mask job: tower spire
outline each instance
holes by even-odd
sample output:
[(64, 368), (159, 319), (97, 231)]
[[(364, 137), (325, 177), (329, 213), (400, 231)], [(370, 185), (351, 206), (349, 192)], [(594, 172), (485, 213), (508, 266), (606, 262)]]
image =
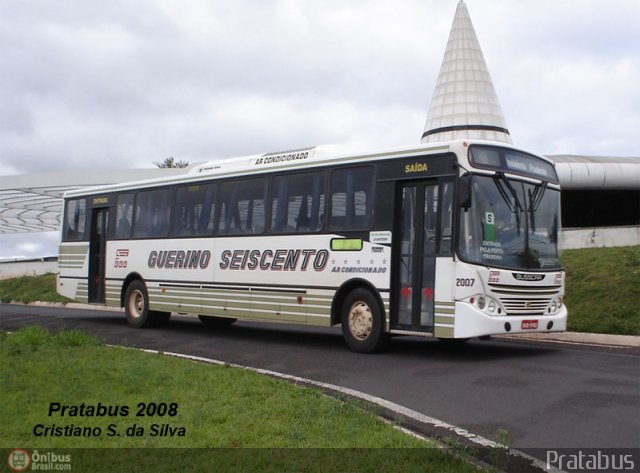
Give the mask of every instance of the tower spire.
[(427, 143), (455, 139), (476, 138), (511, 143), (511, 138), (483, 55), (464, 1), (460, 0), (457, 7), (441, 67), (433, 95), (421, 141)]

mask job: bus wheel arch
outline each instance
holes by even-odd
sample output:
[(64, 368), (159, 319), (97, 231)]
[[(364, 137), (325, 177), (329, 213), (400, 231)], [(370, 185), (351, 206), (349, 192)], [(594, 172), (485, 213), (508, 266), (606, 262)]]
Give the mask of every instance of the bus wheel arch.
[(131, 282), (135, 280), (139, 280), (144, 283), (144, 280), (140, 274), (136, 273), (130, 273), (125, 279), (122, 285), (120, 299), (120, 307), (125, 307), (125, 297), (127, 289)]
[(347, 344), (352, 351), (367, 353), (379, 351), (385, 348), (388, 341), (388, 335), (386, 331), (386, 316), (381, 298), (374, 286), (363, 280), (351, 280), (344, 284), (337, 292), (332, 305), (332, 326), (341, 322), (343, 335)]
[(124, 294), (122, 301), (128, 323), (135, 328), (144, 328), (160, 326), (168, 321), (170, 317), (170, 312), (154, 311), (150, 309), (150, 302), (147, 285), (141, 277), (131, 277), (126, 280), (123, 286)]

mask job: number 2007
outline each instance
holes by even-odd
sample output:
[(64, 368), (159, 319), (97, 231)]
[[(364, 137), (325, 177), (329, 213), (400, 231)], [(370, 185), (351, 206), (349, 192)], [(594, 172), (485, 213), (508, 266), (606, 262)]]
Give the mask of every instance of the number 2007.
[(456, 286), (459, 287), (471, 287), (473, 286), (475, 282), (475, 278), (456, 278)]

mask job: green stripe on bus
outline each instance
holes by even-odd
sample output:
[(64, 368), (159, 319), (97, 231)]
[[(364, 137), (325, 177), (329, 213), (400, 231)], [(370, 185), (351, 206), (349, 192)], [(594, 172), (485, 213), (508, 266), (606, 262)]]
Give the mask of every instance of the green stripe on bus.
[(331, 321), (330, 317), (314, 316), (308, 316), (306, 322), (307, 325), (316, 326), (326, 327), (330, 327), (331, 325)]
[(149, 295), (151, 298), (156, 297), (196, 297), (200, 298), (201, 296), (200, 291), (186, 292), (188, 291), (165, 291), (149, 290)]
[(84, 253), (80, 254), (63, 254), (59, 256), (59, 260), (69, 261), (84, 260), (86, 257), (87, 253)]
[(81, 246), (63, 246), (59, 247), (59, 255), (65, 255), (63, 256), (74, 255), (87, 255), (89, 248), (88, 244)]
[(264, 312), (259, 312), (234, 308), (226, 310), (214, 308), (203, 308), (200, 314), (224, 317), (255, 319), (262, 319), (267, 320), (289, 322), (293, 321), (304, 322), (306, 321), (306, 315), (303, 313), (288, 313), (279, 315), (274, 313)]
[(434, 330), (434, 336), (436, 337), (449, 338), (453, 338), (454, 334), (454, 327), (442, 327), (436, 326)]
[(435, 310), (436, 314), (455, 314), (455, 310), (453, 309), (445, 309), (436, 307)]

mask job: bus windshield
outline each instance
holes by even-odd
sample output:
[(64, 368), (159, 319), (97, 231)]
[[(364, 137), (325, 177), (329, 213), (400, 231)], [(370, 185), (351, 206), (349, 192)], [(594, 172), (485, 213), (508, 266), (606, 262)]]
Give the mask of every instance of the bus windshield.
[(499, 172), (492, 176), (484, 176), (476, 175), (471, 178), (471, 204), (468, 209), (461, 209), (458, 254), (464, 261), (498, 268), (528, 270), (556, 270), (561, 268), (558, 245), (560, 228), (560, 192), (547, 187), (547, 183), (534, 184), (507, 178)]

